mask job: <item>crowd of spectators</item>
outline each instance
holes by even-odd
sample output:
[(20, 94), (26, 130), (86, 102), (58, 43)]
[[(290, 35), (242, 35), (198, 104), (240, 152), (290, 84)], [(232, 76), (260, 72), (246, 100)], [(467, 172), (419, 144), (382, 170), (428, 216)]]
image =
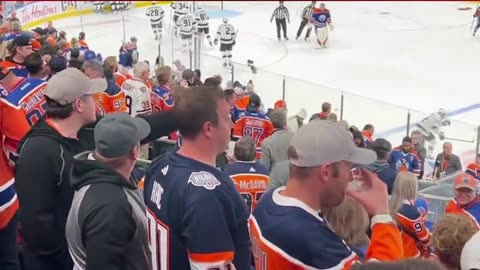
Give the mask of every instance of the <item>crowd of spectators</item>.
[[(219, 75), (202, 80), (200, 70), (189, 70), (179, 62), (151, 67), (148, 61), (140, 61), (135, 38), (122, 44), (118, 56), (103, 57), (87, 45), (85, 32), (68, 41), (66, 31), (56, 31), (51, 21), (46, 29), (38, 28), (24, 32), (18, 20), (9, 20), (1, 26), (0, 61), (2, 144), (5, 151), (0, 160), (0, 269), (187, 269), (311, 269), (480, 269), (478, 250), (480, 246), (480, 200), (478, 196), (479, 159), (464, 172), (458, 156), (452, 153), (452, 144), (446, 141), (435, 162), (435, 179), (458, 173), (453, 184), (454, 196), (445, 209), (446, 216), (429, 226), (427, 206), (419, 207), (418, 182), (423, 177), (426, 152), (421, 134), (415, 130), (395, 147), (385, 138), (375, 138), (374, 124), (366, 123), (361, 131), (336, 115), (328, 101), (320, 105), (320, 113), (313, 112), (307, 124), (307, 110), (301, 109), (291, 117), (286, 103), (282, 99), (270, 105), (262, 102), (261, 93), (269, 89), (255, 89), (254, 81), (224, 83)], [(168, 238), (169, 255), (160, 250), (157, 233)], [(170, 256), (170, 268), (158, 256)], [(168, 226), (167, 235), (157, 226)]]

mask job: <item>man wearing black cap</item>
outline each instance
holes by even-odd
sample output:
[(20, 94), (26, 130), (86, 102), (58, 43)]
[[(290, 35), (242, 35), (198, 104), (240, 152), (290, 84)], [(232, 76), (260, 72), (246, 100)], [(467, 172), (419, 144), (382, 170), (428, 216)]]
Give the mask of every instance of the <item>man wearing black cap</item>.
[(139, 270), (150, 269), (150, 253), (147, 240), (148, 236), (145, 204), (137, 186), (138, 180), (130, 178), (137, 159), (140, 155), (140, 141), (146, 138), (150, 132), (150, 126), (144, 119), (131, 117), (128, 113), (113, 113), (104, 117), (96, 126), (94, 132), (95, 148), (94, 152), (85, 152), (78, 155), (74, 158), (71, 182), (75, 192), (66, 227), (66, 235), (70, 252), (76, 269), (80, 270), (89, 269), (118, 269)]
[(24, 63), (26, 57), (32, 53), (32, 44), (30, 38), (24, 35), (15, 38), (12, 42), (10, 47), (11, 55), (7, 56), (0, 64), (1, 67), (5, 67), (11, 69), (16, 76), (27, 78), (28, 76), (28, 72), (25, 68)]
[(257, 153), (256, 158), (259, 159), (261, 154), (261, 145), (264, 139), (271, 135), (274, 129), (273, 125), (269, 118), (264, 114), (258, 111), (261, 105), (260, 97), (256, 94), (252, 94), (249, 98), (249, 102), (245, 114), (238, 120), (235, 123), (233, 134), (233, 138), (240, 138), (244, 136), (251, 136), (257, 145)]
[(41, 38), (41, 37), (46, 35), (46, 31), (40, 27), (36, 27), (36, 28), (31, 30), (33, 33), (33, 39), (36, 39)]

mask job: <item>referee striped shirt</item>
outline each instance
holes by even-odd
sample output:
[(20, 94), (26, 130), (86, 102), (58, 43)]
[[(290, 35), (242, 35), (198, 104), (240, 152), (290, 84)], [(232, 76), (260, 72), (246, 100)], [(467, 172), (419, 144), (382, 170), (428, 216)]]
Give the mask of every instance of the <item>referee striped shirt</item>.
[(309, 6), (306, 6), (303, 10), (301, 14), (302, 14), (302, 18), (305, 19), (310, 20), (312, 16), (313, 11), (313, 7), (311, 5), (307, 5)]
[(287, 19), (288, 22), (290, 22), (289, 13), (288, 9), (284, 6), (278, 6), (274, 11), (271, 18), (271, 22), (273, 19), (273, 18), (278, 19)]

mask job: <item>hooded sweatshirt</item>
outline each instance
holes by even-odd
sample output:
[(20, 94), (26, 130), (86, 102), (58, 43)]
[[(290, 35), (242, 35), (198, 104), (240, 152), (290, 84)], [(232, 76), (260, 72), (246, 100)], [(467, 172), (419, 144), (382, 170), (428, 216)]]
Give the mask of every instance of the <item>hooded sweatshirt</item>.
[[(35, 270), (72, 269), (73, 265), (68, 250), (65, 234), (65, 227), (73, 196), (73, 189), (70, 184), (70, 174), (74, 155), (94, 149), (93, 134), (94, 124), (81, 129), (78, 133), (78, 140), (64, 137), (44, 120), (40, 120), (23, 139), (18, 148), (19, 157), (16, 164), (16, 189), (20, 204), (20, 221), (25, 242), (24, 251), (26, 255), (24, 259), (27, 268)], [(151, 132), (141, 143), (145, 143), (167, 135), (176, 129), (171, 112), (160, 112), (146, 116), (141, 116), (150, 124)]]
[(70, 252), (74, 261), (75, 269), (116, 269), (137, 270), (150, 269), (150, 253), (147, 240), (148, 236), (145, 207), (141, 193), (137, 188), (137, 179), (127, 179), (106, 165), (94, 159), (92, 153), (86, 152), (76, 156), (74, 160), (71, 178), (72, 185), (75, 190), (72, 206), (69, 213), (66, 228), (66, 235)]

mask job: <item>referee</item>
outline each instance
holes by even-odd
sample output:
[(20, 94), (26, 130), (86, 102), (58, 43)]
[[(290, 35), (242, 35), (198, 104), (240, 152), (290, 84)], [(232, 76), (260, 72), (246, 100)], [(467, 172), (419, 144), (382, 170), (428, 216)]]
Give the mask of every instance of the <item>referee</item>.
[[(298, 39), (302, 33), (305, 26), (310, 22), (312, 15), (313, 11), (315, 8), (316, 1), (312, 1), (310, 5), (306, 6), (303, 10), (301, 15), (302, 19), (302, 20), (296, 35), (296, 39)], [(305, 41), (308, 41), (312, 28), (308, 26), (307, 27), (307, 32), (305, 37)]]
[(284, 1), (279, 1), (279, 5), (273, 12), (270, 22), (272, 22), (275, 17), (277, 33), (277, 37), (280, 42), (281, 41), (280, 28), (284, 29), (283, 30), (284, 39), (288, 41), (287, 33), (286, 22), (290, 23), (289, 13), (288, 9), (284, 6)]

